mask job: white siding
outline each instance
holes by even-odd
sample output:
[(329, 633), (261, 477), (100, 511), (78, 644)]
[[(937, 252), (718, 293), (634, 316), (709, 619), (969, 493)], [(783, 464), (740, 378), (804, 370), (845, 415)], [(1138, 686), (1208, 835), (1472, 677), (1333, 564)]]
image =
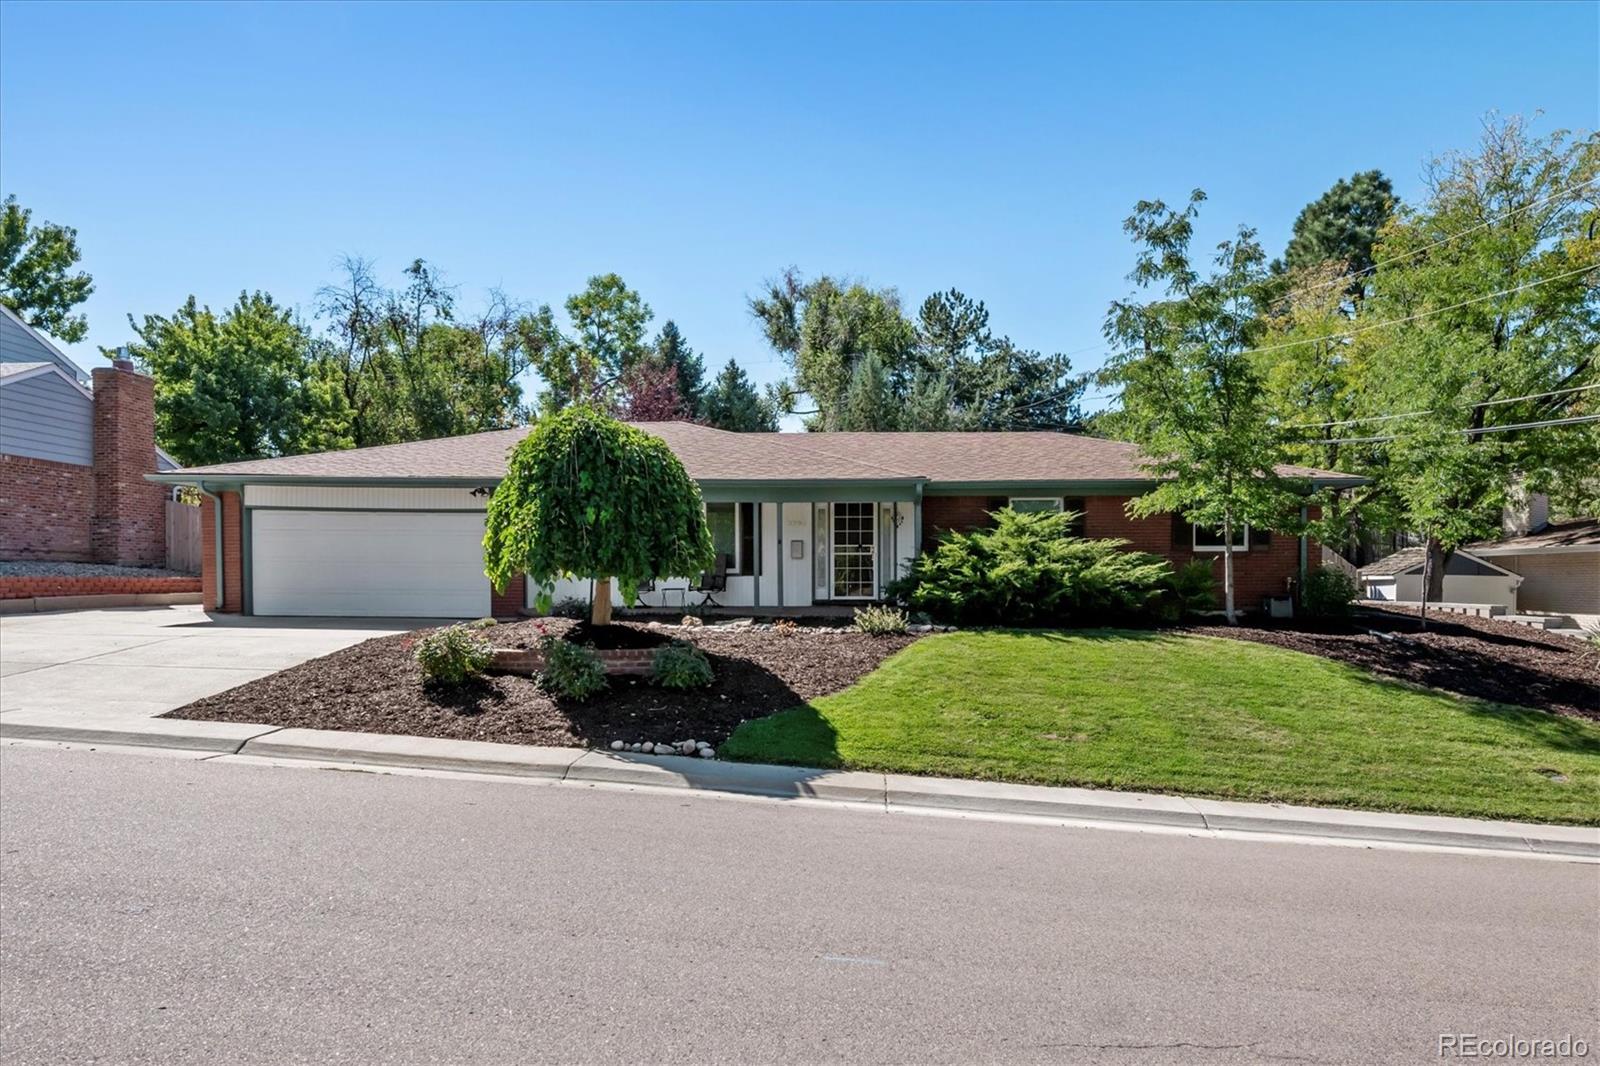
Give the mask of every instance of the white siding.
[(245, 485), (243, 503), (248, 507), (277, 507), (393, 510), (408, 509), (440, 511), (484, 510), (487, 506), (488, 495), (474, 496), (469, 488), (432, 488)]
[[(0, 452), (77, 465), (93, 465), (92, 431), (93, 401), (60, 374), (45, 371), (0, 387)], [(11, 324), (9, 319), (0, 317), (0, 322)]]

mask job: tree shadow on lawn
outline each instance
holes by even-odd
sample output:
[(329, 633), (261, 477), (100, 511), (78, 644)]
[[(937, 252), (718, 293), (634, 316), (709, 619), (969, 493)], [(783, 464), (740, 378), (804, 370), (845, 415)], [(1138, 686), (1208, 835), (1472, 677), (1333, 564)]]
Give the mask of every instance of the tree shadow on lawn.
[(1471, 715), (1489, 719), (1517, 733), (1529, 744), (1558, 752), (1589, 757), (1600, 757), (1600, 724), (1578, 716), (1560, 714), (1496, 699), (1463, 694), (1456, 690), (1428, 684), (1405, 677), (1391, 677), (1354, 666), (1354, 676), (1358, 683), (1379, 688), (1386, 694), (1401, 690), (1442, 692), (1455, 697), (1458, 706)]

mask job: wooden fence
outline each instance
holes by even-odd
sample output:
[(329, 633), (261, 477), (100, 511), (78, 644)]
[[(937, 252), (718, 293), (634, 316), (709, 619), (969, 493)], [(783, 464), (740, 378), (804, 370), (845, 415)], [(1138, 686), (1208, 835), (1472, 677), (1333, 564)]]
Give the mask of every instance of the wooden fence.
[(201, 507), (169, 499), (165, 503), (166, 568), (175, 571), (192, 574), (201, 572), (202, 558)]

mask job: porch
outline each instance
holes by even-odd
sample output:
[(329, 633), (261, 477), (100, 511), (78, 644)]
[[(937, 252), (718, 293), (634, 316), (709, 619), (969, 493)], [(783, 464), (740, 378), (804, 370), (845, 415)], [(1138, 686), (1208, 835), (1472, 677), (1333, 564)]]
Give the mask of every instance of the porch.
[[(773, 485), (761, 491), (714, 485), (703, 487), (716, 560), (714, 569), (698, 576), (662, 579), (641, 590), (634, 602), (626, 604), (614, 583), (613, 601), (619, 609), (638, 615), (682, 613), (689, 610), (763, 617), (849, 617), (857, 606), (881, 600), (888, 585), (903, 575), (916, 555), (921, 536), (921, 499), (918, 485), (877, 486), (870, 492), (859, 485), (801, 495)], [(554, 601), (592, 599), (592, 580), (572, 578), (556, 582)], [(529, 587), (527, 605), (534, 607), (539, 589)]]

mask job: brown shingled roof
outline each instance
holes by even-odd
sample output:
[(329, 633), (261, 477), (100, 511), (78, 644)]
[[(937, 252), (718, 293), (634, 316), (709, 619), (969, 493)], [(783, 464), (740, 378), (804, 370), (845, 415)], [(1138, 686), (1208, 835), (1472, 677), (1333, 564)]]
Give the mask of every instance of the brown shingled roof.
[[(666, 441), (696, 481), (835, 481), (891, 480), (939, 483), (1034, 483), (1085, 481), (1134, 482), (1151, 480), (1140, 466), (1138, 447), (1127, 443), (1055, 432), (807, 433), (733, 433), (685, 422), (635, 423)], [(523, 427), (465, 436), (184, 469), (183, 475), (226, 477), (404, 478), (498, 479), (505, 474), (507, 454), (529, 431)], [(1287, 476), (1340, 479), (1348, 476), (1287, 465), (1279, 470)]]

